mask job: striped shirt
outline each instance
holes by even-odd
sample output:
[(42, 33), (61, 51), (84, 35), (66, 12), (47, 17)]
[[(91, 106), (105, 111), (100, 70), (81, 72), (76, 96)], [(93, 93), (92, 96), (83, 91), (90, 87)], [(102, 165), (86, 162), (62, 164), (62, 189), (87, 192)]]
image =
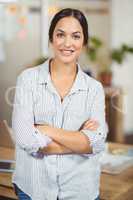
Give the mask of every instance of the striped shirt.
[[(16, 165), (13, 177), (13, 183), (17, 184), (19, 188), (27, 194), (34, 200), (56, 200), (57, 198), (64, 200), (94, 200), (99, 194), (100, 163), (99, 160), (101, 153), (104, 149), (106, 136), (105, 111), (105, 101), (103, 89), (100, 83), (87, 75), (81, 69), (79, 65), (77, 75), (70, 92), (67, 94), (62, 103), (60, 97), (53, 84), (52, 83), (49, 71), (49, 60), (45, 62), (45, 63), (34, 68), (27, 69), (18, 76), (12, 120), (12, 126), (16, 139)], [(89, 119), (96, 119), (99, 123), (98, 131), (82, 130), (83, 133), (88, 137), (93, 150), (93, 154), (83, 154), (77, 155), (73, 154), (34, 156), (38, 149), (46, 146), (52, 141), (49, 137), (41, 134), (34, 126), (34, 124), (42, 124), (46, 123), (55, 127), (73, 131), (79, 130), (82, 124)]]

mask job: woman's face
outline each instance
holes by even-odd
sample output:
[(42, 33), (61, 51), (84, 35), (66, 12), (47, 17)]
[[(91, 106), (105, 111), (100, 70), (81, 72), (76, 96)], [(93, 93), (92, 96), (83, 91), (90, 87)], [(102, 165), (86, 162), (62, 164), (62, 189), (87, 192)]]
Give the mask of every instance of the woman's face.
[(79, 56), (81, 52), (83, 47), (84, 37), (83, 33), (82, 28), (78, 20), (73, 17), (65, 17), (60, 20), (57, 23), (53, 33), (53, 39), (52, 44), (54, 52), (55, 58), (60, 60), (62, 62), (67, 64), (75, 62)]

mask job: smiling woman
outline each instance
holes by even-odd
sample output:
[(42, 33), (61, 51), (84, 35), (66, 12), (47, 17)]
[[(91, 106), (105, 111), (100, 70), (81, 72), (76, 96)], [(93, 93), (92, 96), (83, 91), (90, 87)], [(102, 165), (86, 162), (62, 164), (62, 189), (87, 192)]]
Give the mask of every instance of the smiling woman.
[(100, 83), (87, 75), (82, 71), (78, 63), (78, 59), (84, 46), (88, 43), (88, 25), (84, 14), (78, 10), (67, 8), (57, 13), (52, 20), (49, 31), (49, 39), (54, 53), (53, 57), (44, 63), (34, 68), (25, 70), (18, 78), (13, 113), (13, 129), (16, 136), (16, 166), (13, 178), (13, 182), (15, 186), (16, 192), (20, 200), (26, 199), (29, 200), (45, 200), (43, 199), (53, 200), (57, 199), (62, 200), (82, 200), (94, 200), (99, 198), (99, 189), (100, 167), (99, 159), (100, 153), (104, 149), (106, 134), (104, 96), (103, 88)]
[(84, 40), (82, 28), (78, 21), (75, 18), (71, 17), (65, 17), (58, 22), (53, 33), (52, 45), (54, 50), (55, 56), (59, 58), (64, 63), (72, 63), (77, 60), (81, 52), (83, 45), (83, 38)]

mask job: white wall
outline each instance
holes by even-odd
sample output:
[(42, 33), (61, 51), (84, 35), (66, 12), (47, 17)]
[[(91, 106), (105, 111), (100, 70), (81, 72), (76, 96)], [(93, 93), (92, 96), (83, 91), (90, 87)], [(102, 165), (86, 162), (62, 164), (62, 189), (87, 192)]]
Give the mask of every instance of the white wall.
[[(112, 26), (111, 24), (112, 32), (112, 47), (118, 47), (123, 43), (129, 44), (133, 46), (133, 1), (131, 0), (112, 0), (112, 5), (111, 9), (112, 13)], [(133, 130), (133, 88), (132, 90), (133, 84), (133, 55), (128, 55), (122, 66), (117, 66), (119, 65), (115, 64), (113, 66), (114, 79), (113, 80), (114, 84), (118, 85), (122, 87), (124, 91), (124, 120), (124, 128), (126, 133), (130, 134)]]
[[(4, 40), (4, 47), (6, 60), (2, 63), (0, 63), (0, 118), (1, 120), (5, 119), (7, 120), (9, 124), (11, 124), (11, 120), (12, 106), (10, 106), (7, 102), (5, 98), (6, 91), (11, 87), (15, 86), (16, 82), (16, 78), (20, 72), (21, 71), (27, 66), (33, 62), (36, 58), (40, 57), (40, 18), (39, 13), (35, 14), (31, 13), (30, 18), (31, 22), (29, 27), (28, 25), (28, 34), (26, 38), (20, 39), (19, 39), (17, 33), (11, 40), (5, 41), (5, 38)], [(11, 92), (9, 96), (10, 97), (10, 101), (13, 102), (13, 92)], [(4, 15), (3, 18), (5, 20), (5, 24), (7, 19), (4, 18)], [(0, 32), (2, 32), (2, 29), (0, 29)], [(5, 12), (4, 10), (3, 15)], [(12, 27), (13, 26), (9, 27), (12, 28)]]

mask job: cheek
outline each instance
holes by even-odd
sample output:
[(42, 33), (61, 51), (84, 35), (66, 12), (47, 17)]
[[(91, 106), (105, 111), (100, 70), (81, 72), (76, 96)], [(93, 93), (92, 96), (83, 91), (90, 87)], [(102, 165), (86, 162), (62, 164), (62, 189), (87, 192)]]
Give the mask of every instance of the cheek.
[(83, 40), (80, 40), (76, 41), (73, 43), (75, 47), (75, 49), (79, 50), (83, 48)]
[(75, 45), (75, 49), (80, 52), (81, 50), (82, 52), (83, 47), (82, 43), (78, 43)]
[(63, 42), (63, 40), (61, 39), (54, 38), (53, 41), (53, 46), (55, 47), (59, 47)]

